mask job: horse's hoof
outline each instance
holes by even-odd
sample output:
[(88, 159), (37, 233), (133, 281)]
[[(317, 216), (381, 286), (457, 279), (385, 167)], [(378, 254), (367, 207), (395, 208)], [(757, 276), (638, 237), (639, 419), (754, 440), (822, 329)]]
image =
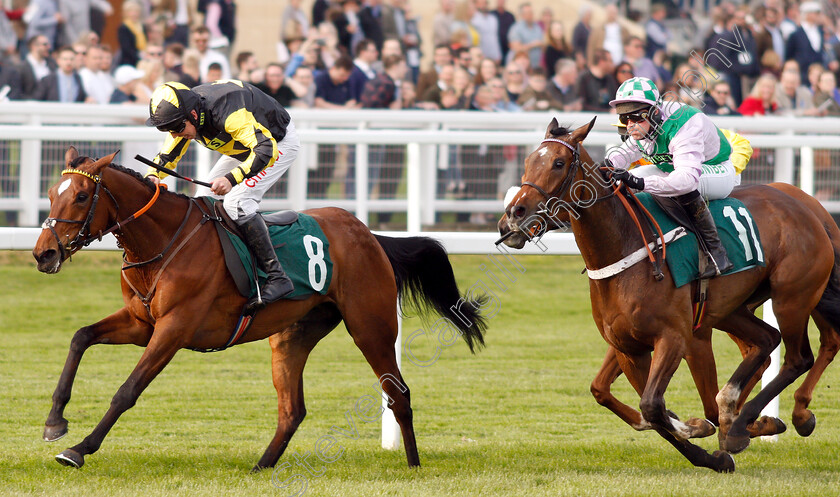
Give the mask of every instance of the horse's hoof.
[(266, 469), (270, 469), (270, 468), (259, 466), (261, 465), (256, 465), (249, 471), (253, 474), (258, 473)]
[(53, 442), (58, 440), (64, 437), (68, 432), (68, 424), (66, 420), (63, 420), (63, 422), (57, 425), (45, 425), (43, 436), (43, 440), (49, 442)]
[(716, 430), (715, 426), (708, 419), (690, 418), (684, 423), (692, 428), (690, 438), (704, 438), (715, 434)]
[(794, 425), (797, 432), (801, 437), (806, 437), (812, 434), (816, 426), (816, 417), (812, 412), (808, 411), (810, 415), (808, 419), (804, 423), (797, 424), (796, 419), (794, 419)]
[(733, 456), (729, 453), (724, 451), (716, 451), (712, 454), (715, 459), (715, 467), (713, 468), (716, 472), (723, 473), (731, 473), (735, 471), (735, 462)]
[(81, 468), (84, 464), (84, 459), (82, 455), (75, 451), (71, 449), (67, 449), (54, 457), (60, 464), (76, 468)]
[(751, 438), (762, 436), (774, 436), (785, 432), (787, 428), (786, 424), (779, 418), (768, 416), (761, 416), (759, 419), (747, 426), (747, 430)]
[(730, 430), (730, 432), (724, 440), (722, 446), (723, 450), (731, 454), (736, 454), (741, 452), (749, 446), (750, 442), (750, 438), (748, 434), (739, 436), (733, 436)]

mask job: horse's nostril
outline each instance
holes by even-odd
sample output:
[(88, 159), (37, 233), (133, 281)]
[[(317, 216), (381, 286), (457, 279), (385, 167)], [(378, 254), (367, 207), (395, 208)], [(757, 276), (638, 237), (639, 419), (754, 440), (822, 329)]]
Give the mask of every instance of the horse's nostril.
[(43, 252), (39, 255), (35, 256), (36, 260), (40, 263), (50, 262), (55, 256), (57, 252), (53, 249), (48, 249)]

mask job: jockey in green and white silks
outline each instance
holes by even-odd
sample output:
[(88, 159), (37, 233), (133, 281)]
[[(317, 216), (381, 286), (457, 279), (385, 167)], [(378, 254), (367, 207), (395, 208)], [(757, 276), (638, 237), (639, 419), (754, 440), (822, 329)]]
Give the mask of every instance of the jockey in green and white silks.
[(706, 200), (724, 198), (741, 182), (730, 160), (731, 146), (721, 131), (702, 111), (678, 102), (662, 102), (655, 86), (649, 79), (636, 77), (624, 82), (617, 92), (616, 97), (610, 104), (617, 109), (623, 122), (628, 125), (628, 132), (634, 117), (641, 118), (644, 110), (648, 111), (645, 117), (651, 124), (650, 129), (641, 139), (630, 138), (619, 147), (610, 151), (608, 158), (615, 167), (626, 168), (636, 160), (643, 158), (652, 164), (635, 168), (631, 172), (634, 176), (644, 178), (644, 191), (661, 196), (679, 196), (697, 189)]
[[(612, 179), (620, 181), (629, 187), (663, 197), (673, 197), (691, 219), (692, 226), (707, 255), (707, 264), (699, 277), (709, 278), (730, 270), (732, 266), (721, 243), (705, 200), (725, 198), (740, 181), (730, 160), (731, 147), (724, 135), (705, 114), (696, 109), (676, 102), (662, 101), (654, 83), (646, 78), (636, 77), (623, 82), (610, 105), (616, 109), (621, 123), (627, 126), (628, 139), (619, 147), (610, 150), (604, 163)], [(627, 167), (641, 158), (651, 163), (628, 171)]]

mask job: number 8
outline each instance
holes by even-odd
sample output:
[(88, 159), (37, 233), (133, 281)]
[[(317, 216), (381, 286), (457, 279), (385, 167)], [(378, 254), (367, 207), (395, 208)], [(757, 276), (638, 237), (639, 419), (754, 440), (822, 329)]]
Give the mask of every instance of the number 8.
[[(309, 258), (308, 270), (310, 286), (316, 291), (321, 291), (326, 283), (327, 272), (327, 268), (324, 256), (323, 244), (322, 240), (311, 235), (305, 235), (303, 238), (304, 247)], [(319, 270), (317, 273), (316, 268)]]

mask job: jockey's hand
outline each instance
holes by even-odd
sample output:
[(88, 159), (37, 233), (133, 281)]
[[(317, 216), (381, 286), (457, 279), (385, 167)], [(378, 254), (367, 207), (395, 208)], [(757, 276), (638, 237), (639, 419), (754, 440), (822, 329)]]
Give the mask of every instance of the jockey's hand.
[(224, 195), (231, 191), (232, 187), (231, 183), (226, 177), (222, 176), (223, 177), (218, 177), (212, 180), (211, 185), (211, 189), (215, 194), (220, 195)]
[(644, 179), (640, 177), (635, 176), (625, 169), (619, 168), (615, 168), (608, 172), (611, 178), (616, 181), (620, 181), (629, 187), (638, 190), (644, 190)]

